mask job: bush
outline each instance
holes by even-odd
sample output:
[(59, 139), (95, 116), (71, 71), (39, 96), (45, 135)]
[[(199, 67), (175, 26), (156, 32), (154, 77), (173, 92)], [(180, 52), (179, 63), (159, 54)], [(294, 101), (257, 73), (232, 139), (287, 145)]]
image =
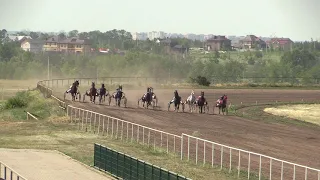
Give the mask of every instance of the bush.
[(209, 86), (210, 84), (210, 83), (207, 79), (207, 78), (202, 76), (198, 76), (195, 78), (190, 77), (192, 83), (197, 83), (198, 85), (205, 86)]
[(4, 108), (7, 109), (22, 108), (27, 106), (27, 102), (23, 99), (21, 97), (15, 96), (16, 97), (9, 98), (5, 104)]
[(32, 99), (32, 97), (31, 97), (29, 92), (27, 91), (21, 91), (23, 92), (19, 92), (13, 97), (9, 98), (6, 102), (4, 106), (4, 109), (8, 109), (21, 108), (26, 107), (28, 104)]

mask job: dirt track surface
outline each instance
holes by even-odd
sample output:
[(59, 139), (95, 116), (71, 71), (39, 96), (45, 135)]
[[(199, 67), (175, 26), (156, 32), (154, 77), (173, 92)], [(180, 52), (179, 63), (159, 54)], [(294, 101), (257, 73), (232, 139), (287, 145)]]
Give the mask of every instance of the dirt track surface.
[[(0, 160), (15, 171), (29, 180), (66, 180), (75, 179), (98, 180), (108, 180), (112, 178), (106, 176), (99, 172), (97, 172), (82, 164), (73, 160), (67, 156), (60, 153), (56, 151), (32, 150), (18, 149), (4, 149), (0, 148)], [(7, 178), (9, 179), (10, 174), (7, 172)]]
[[(297, 125), (274, 123), (266, 123), (262, 121), (256, 121), (244, 119), (240, 117), (217, 115), (217, 112), (212, 113), (212, 104), (216, 101), (218, 97), (224, 94), (228, 94), (228, 103), (237, 104), (248, 104), (277, 102), (300, 101), (307, 101), (320, 100), (320, 90), (254, 90), (250, 89), (232, 90), (204, 90), (205, 96), (210, 104), (210, 114), (202, 114), (185, 112), (185, 113), (168, 112), (166, 106), (173, 96), (173, 90), (154, 90), (159, 99), (160, 110), (145, 109), (137, 107), (137, 100), (145, 91), (144, 89), (140, 90), (124, 90), (128, 99), (128, 108), (114, 106), (113, 100), (111, 106), (92, 104), (88, 102), (83, 103), (76, 102), (72, 105), (91, 110), (157, 129), (179, 135), (182, 133), (191, 134), (198, 130), (200, 137), (208, 140), (254, 152), (263, 154), (284, 160), (320, 169), (320, 131), (319, 127), (302, 127)], [(191, 90), (179, 90), (179, 94), (185, 100), (189, 94)], [(59, 95), (63, 99), (63, 92), (59, 91)], [(196, 95), (200, 95), (200, 90), (196, 90)]]

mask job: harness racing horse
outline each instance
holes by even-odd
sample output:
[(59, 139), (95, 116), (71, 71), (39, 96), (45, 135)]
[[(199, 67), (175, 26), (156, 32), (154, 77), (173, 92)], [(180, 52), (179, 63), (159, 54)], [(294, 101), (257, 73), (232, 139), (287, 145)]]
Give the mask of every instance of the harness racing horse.
[(153, 91), (153, 88), (151, 87), (148, 88), (149, 91), (147, 91), (151, 93), (152, 100), (154, 104), (155, 107), (159, 106), (158, 105), (158, 99), (156, 95)]
[(185, 104), (181, 99), (181, 97), (177, 95), (178, 96), (174, 96), (172, 100), (168, 103), (168, 111), (170, 110), (170, 106), (173, 102), (174, 103), (174, 107), (175, 107), (174, 111), (178, 112), (179, 110), (180, 105), (182, 105), (182, 111), (183, 113), (185, 108)]
[(152, 93), (150, 92), (148, 92), (144, 94), (138, 101), (138, 105), (139, 107), (139, 102), (142, 101), (143, 105), (143, 107), (145, 107), (145, 103), (147, 104), (146, 107), (147, 109), (151, 104), (154, 109), (155, 105), (155, 104), (153, 100)]
[(99, 104), (103, 103), (104, 101), (105, 103), (105, 97), (109, 95), (109, 93), (104, 86), (104, 84), (102, 84), (102, 86), (98, 91), (97, 93), (99, 97)]
[(188, 104), (189, 108), (189, 110), (191, 113), (194, 109), (195, 111), (196, 96), (195, 98), (194, 91), (192, 91), (190, 95), (188, 97), (185, 103), (186, 104)]
[(85, 100), (85, 96), (89, 96), (90, 97), (90, 101), (91, 103), (95, 103), (96, 97), (97, 95), (98, 97), (97, 88), (96, 90), (95, 85), (92, 81), (92, 85), (89, 91), (85, 91), (87, 92), (83, 95), (83, 103)]
[(199, 113), (204, 113), (206, 110), (208, 114), (209, 110), (208, 104), (205, 98), (204, 97), (204, 92), (201, 92), (201, 96), (198, 97), (196, 101), (196, 107), (197, 105), (199, 109)]
[[(78, 89), (79, 83), (79, 82), (77, 79), (64, 94), (64, 101), (66, 98), (66, 94), (70, 93), (72, 97), (72, 101), (74, 101), (79, 98), (79, 100), (81, 99), (81, 95)], [(76, 96), (78, 95), (79, 97)]]
[(123, 92), (119, 90), (116, 92), (112, 93), (112, 95), (109, 94), (109, 103), (108, 101), (109, 107), (111, 103), (111, 99), (114, 98), (115, 100), (116, 107), (117, 106), (121, 107), (120, 106), (122, 98), (123, 100), (124, 107), (127, 107), (127, 99), (124, 92)]
[(215, 107), (218, 107), (219, 111), (219, 115), (222, 110), (223, 115), (228, 114), (227, 102), (225, 98), (221, 98), (217, 100), (216, 103)]

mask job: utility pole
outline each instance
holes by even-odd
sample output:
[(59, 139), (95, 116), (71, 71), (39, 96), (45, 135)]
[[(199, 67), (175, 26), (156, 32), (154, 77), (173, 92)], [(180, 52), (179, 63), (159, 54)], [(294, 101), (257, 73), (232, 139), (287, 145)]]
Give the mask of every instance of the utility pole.
[(48, 55), (48, 64), (47, 62), (48, 66), (48, 70), (47, 68), (48, 74), (48, 80), (50, 80), (50, 60)]

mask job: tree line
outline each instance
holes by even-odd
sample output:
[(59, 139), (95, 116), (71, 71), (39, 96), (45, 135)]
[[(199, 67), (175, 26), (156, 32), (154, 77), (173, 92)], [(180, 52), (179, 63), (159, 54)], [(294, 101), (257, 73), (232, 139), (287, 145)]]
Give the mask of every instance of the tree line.
[[(175, 54), (165, 54), (163, 46), (157, 44), (153, 41), (149, 40), (142, 42), (133, 41), (130, 33), (123, 30), (113, 30), (105, 32), (96, 31), (88, 32), (79, 32), (75, 30), (68, 33), (60, 33), (59, 36), (72, 37), (77, 36), (81, 38), (88, 38), (92, 39), (96, 47), (112, 47), (119, 48), (123, 47), (127, 49), (125, 55), (108, 55), (90, 54), (82, 55), (60, 54), (48, 54), (44, 52), (37, 54), (21, 50), (19, 42), (0, 43), (0, 79), (21, 79), (36, 78), (45, 79), (47, 76), (47, 67), (48, 57), (50, 60), (50, 70), (53, 77), (85, 77), (108, 76), (146, 76), (164, 78), (175, 78), (184, 81), (192, 81), (199, 77), (205, 77), (210, 83), (237, 83), (241, 82), (258, 83), (285, 83), (296, 84), (301, 83), (306, 84), (311, 83), (315, 83), (320, 76), (320, 44), (316, 42), (295, 43), (293, 50), (288, 52), (279, 52), (267, 53), (259, 51), (249, 52), (242, 52), (235, 56), (231, 56), (227, 53), (221, 53), (217, 52), (206, 55), (199, 59), (193, 56), (182, 56)], [(181, 44), (192, 47), (197, 46), (195, 41), (188, 40), (183, 39), (171, 39), (172, 44)], [(43, 38), (48, 35), (30, 32), (28, 35), (33, 36), (33, 38)], [(3, 40), (5, 30), (0, 30), (0, 36)], [(272, 56), (277, 56), (280, 60), (275, 60)]]
[(277, 61), (272, 59), (268, 59), (268, 55), (258, 52), (243, 53), (234, 58), (218, 53), (208, 56), (201, 60), (196, 60), (190, 56), (185, 57), (160, 54), (133, 49), (128, 51), (124, 56), (118, 55), (85, 55), (51, 54), (42, 53), (38, 54), (23, 51), (16, 42), (7, 43), (0, 46), (0, 79), (23, 79), (36, 78), (45, 79), (47, 76), (47, 70), (48, 56), (50, 60), (50, 67), (52, 76), (57, 78), (70, 77), (122, 76), (145, 77), (174, 78), (186, 81), (199, 76), (204, 77), (211, 83), (237, 83), (247, 81), (254, 83), (314, 83), (316, 79), (320, 79), (320, 53), (315, 51), (311, 51), (300, 49), (296, 49), (291, 52), (286, 52), (279, 55), (281, 60)]

